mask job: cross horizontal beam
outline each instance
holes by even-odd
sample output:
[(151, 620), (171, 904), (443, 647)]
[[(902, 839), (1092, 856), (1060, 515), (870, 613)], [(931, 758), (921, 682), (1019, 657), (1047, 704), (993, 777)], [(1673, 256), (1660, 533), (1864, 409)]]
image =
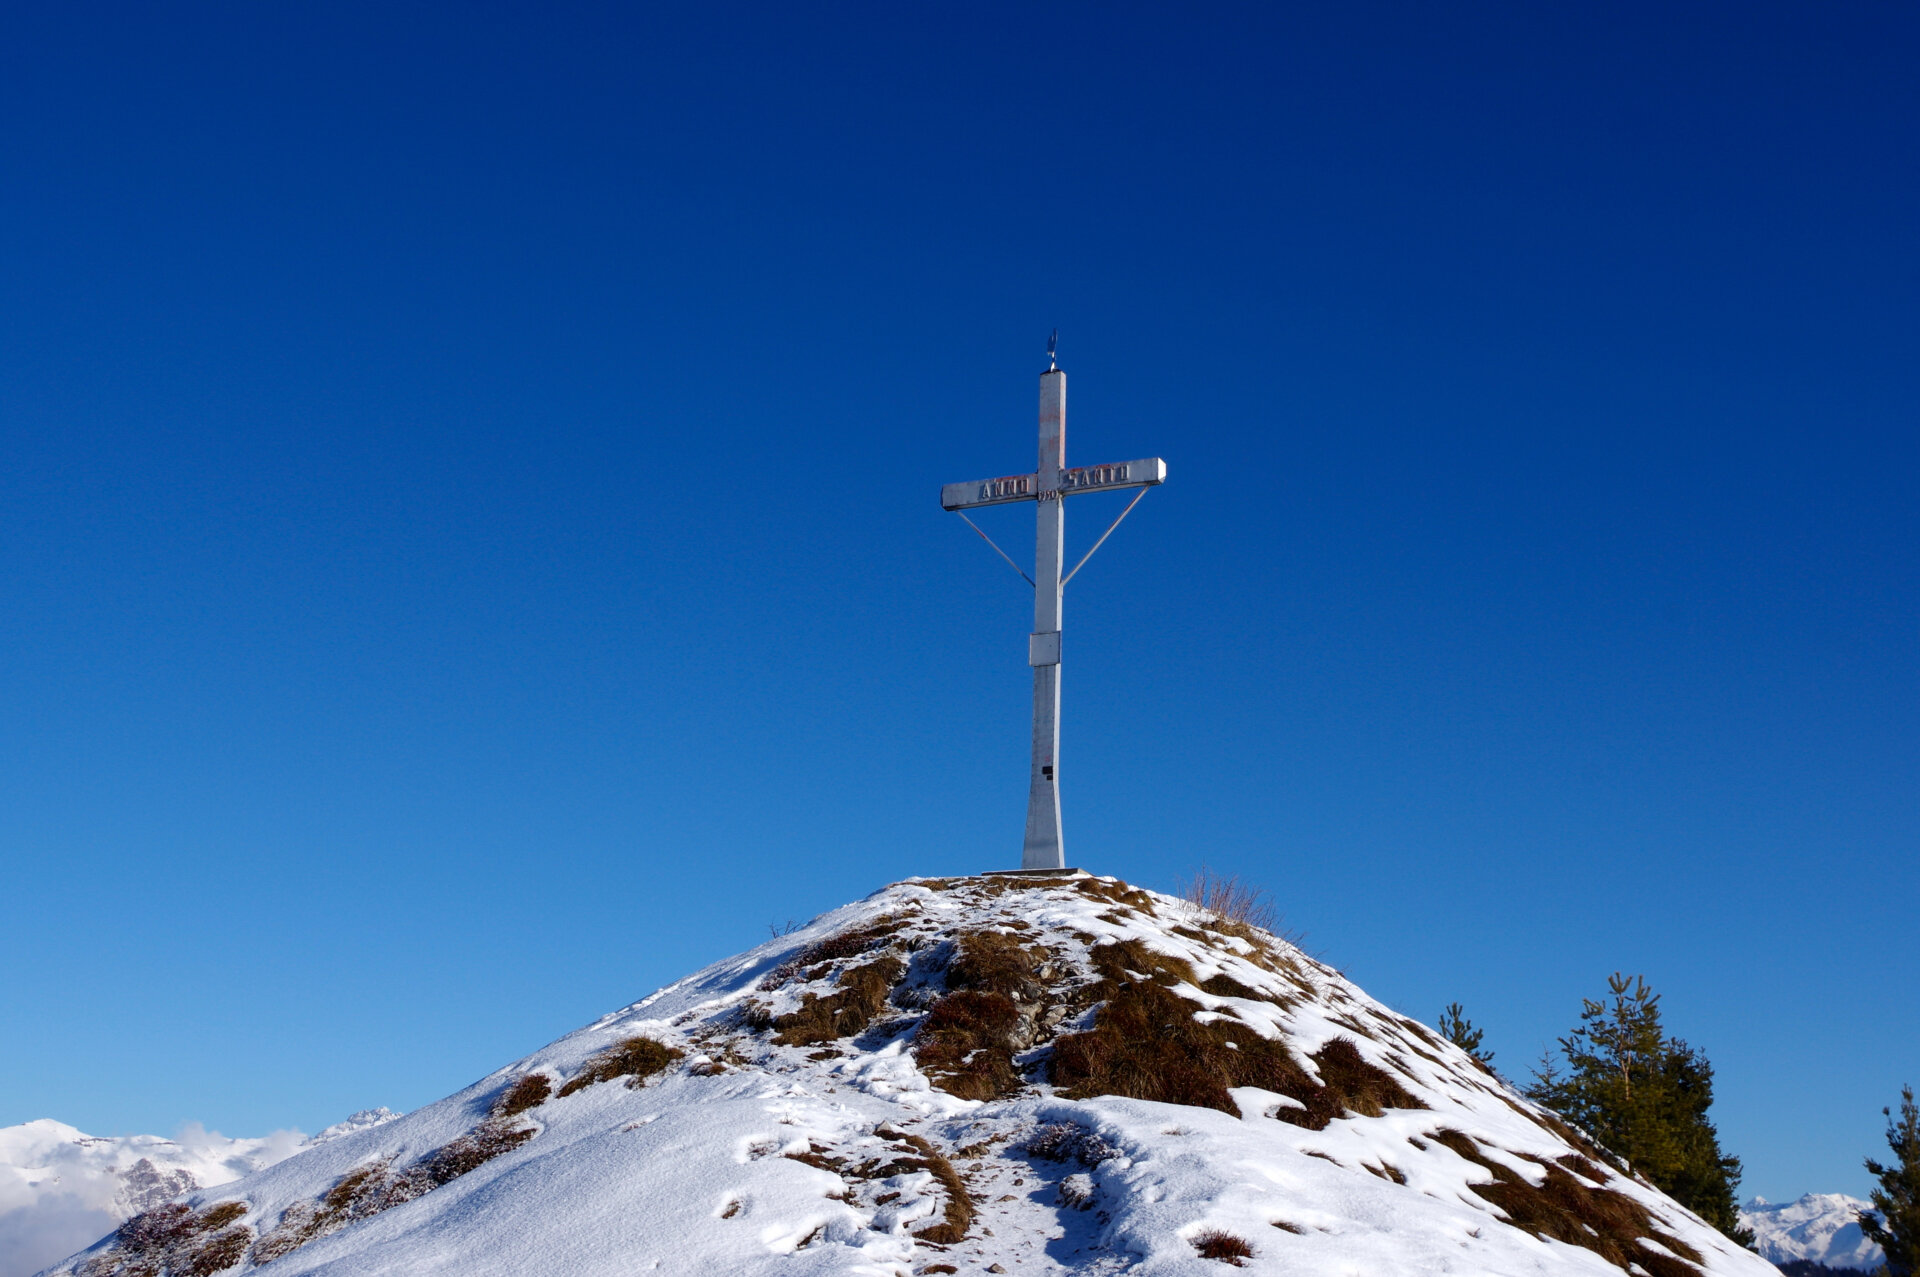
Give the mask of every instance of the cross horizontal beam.
[[(1132, 461), (1067, 469), (1060, 472), (1059, 495), (1077, 495), (1081, 493), (1153, 486), (1165, 482), (1166, 464), (1160, 457)], [(941, 492), (942, 509), (952, 511), (1036, 499), (1045, 494), (1041, 493), (1039, 475), (1034, 473), (943, 485)]]

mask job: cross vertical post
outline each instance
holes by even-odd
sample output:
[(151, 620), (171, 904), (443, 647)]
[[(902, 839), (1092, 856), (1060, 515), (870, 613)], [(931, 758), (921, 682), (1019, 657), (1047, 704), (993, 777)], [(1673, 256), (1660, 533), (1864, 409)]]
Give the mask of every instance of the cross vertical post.
[[(1159, 457), (1069, 469), (1065, 463), (1066, 376), (1053, 361), (1053, 343), (1049, 343), (1049, 369), (1041, 375), (1038, 422), (1039, 464), (1034, 472), (942, 486), (942, 509), (960, 514), (980, 537), (1035, 589), (1034, 618), (1028, 646), (1028, 663), (1034, 672), (1029, 802), (1022, 856), (1022, 870), (1051, 870), (1065, 868), (1058, 769), (1061, 692), (1061, 632), (1063, 589), (1151, 487), (1164, 483), (1167, 464)], [(1139, 489), (1134, 498), (1073, 568), (1064, 574), (1064, 500), (1071, 495)], [(966, 513), (969, 509), (1033, 500), (1037, 506), (1035, 570), (1031, 578)]]
[(1034, 669), (1034, 703), (1029, 801), (1022, 857), (1023, 870), (1065, 867), (1058, 782), (1062, 599), (1061, 576), (1064, 564), (1064, 501), (1061, 489), (1065, 462), (1066, 373), (1056, 368), (1041, 375), (1038, 424), (1039, 446), (1036, 501), (1036, 540), (1034, 625), (1029, 644), (1029, 663)]

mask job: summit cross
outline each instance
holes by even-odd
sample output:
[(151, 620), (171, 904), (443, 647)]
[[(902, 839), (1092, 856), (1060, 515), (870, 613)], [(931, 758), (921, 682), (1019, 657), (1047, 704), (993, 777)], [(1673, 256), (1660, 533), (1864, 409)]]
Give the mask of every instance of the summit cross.
[[(1058, 783), (1062, 599), (1065, 586), (1153, 485), (1164, 482), (1167, 467), (1160, 457), (1069, 469), (1065, 461), (1066, 374), (1058, 367), (1049, 341), (1050, 368), (1040, 376), (1038, 431), (1039, 453), (1037, 472), (943, 485), (941, 507), (958, 514), (1035, 588), (1034, 622), (1028, 645), (1028, 662), (1034, 673), (1032, 744), (1028, 811), (1021, 867), (1025, 870), (1065, 868)], [(1142, 489), (1087, 552), (1064, 577), (1064, 497), (1127, 488)], [(1030, 577), (964, 514), (967, 509), (1020, 501), (1037, 502), (1035, 571)]]

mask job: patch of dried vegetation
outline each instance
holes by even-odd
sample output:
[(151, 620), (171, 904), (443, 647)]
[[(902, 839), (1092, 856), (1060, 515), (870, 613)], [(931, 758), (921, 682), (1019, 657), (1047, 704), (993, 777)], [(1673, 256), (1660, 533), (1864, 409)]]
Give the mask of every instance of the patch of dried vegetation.
[(538, 1129), (492, 1116), (477, 1127), (404, 1168), (396, 1169), (388, 1158), (364, 1164), (341, 1178), (319, 1200), (298, 1202), (283, 1212), (279, 1222), (254, 1245), (252, 1263), (267, 1264), (318, 1238), (434, 1191), (521, 1145), (535, 1135)]
[[(887, 938), (901, 929), (905, 922), (890, 913), (876, 918), (866, 925), (829, 936), (807, 947), (776, 967), (761, 981), (760, 988), (767, 991), (776, 988), (803, 971), (866, 953), (881, 945)], [(825, 971), (809, 971), (809, 978), (817, 978)]]
[(1221, 1261), (1236, 1267), (1244, 1266), (1243, 1261), (1254, 1256), (1254, 1251), (1251, 1245), (1243, 1239), (1218, 1229), (1209, 1229), (1198, 1234), (1192, 1239), (1192, 1243), (1201, 1258)]
[(917, 1064), (935, 1086), (964, 1099), (987, 1100), (1010, 1094), (1022, 1085), (1012, 1059), (1013, 1034), (1022, 1021), (1019, 1010), (1007, 995), (991, 992), (960, 991), (938, 999), (917, 1031), (913, 1051)]
[(918, 1240), (943, 1247), (964, 1240), (976, 1214), (976, 1205), (951, 1161), (925, 1138), (884, 1123), (873, 1131), (876, 1137), (894, 1146), (881, 1157), (869, 1157), (857, 1163), (849, 1156), (837, 1154), (828, 1146), (813, 1142), (807, 1150), (785, 1153), (786, 1158), (851, 1180), (874, 1181), (927, 1170), (942, 1188), (943, 1205), (941, 1222), (913, 1233)]
[(979, 930), (959, 935), (945, 978), (949, 993), (935, 1001), (915, 1035), (914, 1059), (935, 1086), (966, 1099), (987, 1100), (1013, 1093), (1023, 1084), (1013, 1060), (1015, 1051), (1034, 1041), (1044, 1009), (1049, 979), (1056, 974), (1053, 957), (1043, 946), (1023, 946), (1016, 937), (999, 931)]
[(493, 1117), (500, 1118), (515, 1116), (539, 1105), (549, 1098), (553, 1090), (552, 1079), (543, 1073), (534, 1072), (523, 1076), (496, 1099), (490, 1111)]
[(862, 1032), (885, 1005), (890, 991), (906, 974), (906, 964), (889, 955), (840, 972), (837, 991), (831, 995), (804, 994), (801, 1009), (771, 1021), (777, 1044), (793, 1046), (815, 1045)]
[(246, 1203), (229, 1200), (196, 1212), (182, 1203), (170, 1203), (128, 1219), (116, 1232), (113, 1247), (79, 1265), (75, 1277), (210, 1277), (240, 1264), (253, 1232), (237, 1223), (249, 1212)]
[[(1652, 1277), (1701, 1277), (1700, 1254), (1681, 1240), (1659, 1230), (1650, 1211), (1631, 1196), (1576, 1180), (1570, 1169), (1591, 1180), (1603, 1174), (1587, 1160), (1570, 1155), (1552, 1163), (1537, 1157), (1517, 1155), (1544, 1168), (1545, 1181), (1535, 1186), (1499, 1161), (1488, 1157), (1472, 1138), (1455, 1129), (1433, 1131), (1429, 1137), (1491, 1173), (1494, 1182), (1469, 1186), (1475, 1194), (1495, 1205), (1512, 1225), (1541, 1238), (1550, 1238), (1588, 1249), (1625, 1271), (1637, 1268)], [(1663, 1249), (1655, 1250), (1645, 1244), (1649, 1241)]]
[(1030, 1156), (1052, 1161), (1071, 1162), (1090, 1168), (1119, 1155), (1119, 1150), (1101, 1136), (1076, 1123), (1060, 1122), (1040, 1125), (1019, 1147)]
[(523, 1075), (496, 1096), (485, 1119), (471, 1130), (404, 1167), (396, 1167), (390, 1157), (367, 1162), (341, 1177), (318, 1199), (293, 1203), (253, 1246), (251, 1261), (256, 1265), (268, 1264), (315, 1240), (434, 1191), (520, 1146), (535, 1136), (539, 1128), (526, 1122), (522, 1116), (552, 1099), (562, 1098), (592, 1085), (625, 1077), (632, 1086), (659, 1072), (685, 1054), (647, 1037), (629, 1038), (590, 1058), (579, 1073), (555, 1094), (552, 1077), (540, 1071)]
[(563, 1085), (555, 1098), (565, 1098), (595, 1084), (627, 1077), (629, 1087), (636, 1087), (684, 1056), (684, 1052), (647, 1037), (637, 1036), (619, 1042), (589, 1059), (578, 1074)]
[(1277, 933), (1279, 915), (1266, 891), (1233, 875), (1218, 875), (1203, 866), (1182, 888), (1181, 896), (1195, 911), (1207, 917), (1214, 929), (1248, 938), (1254, 930), (1270, 934)]
[(1208, 1107), (1238, 1116), (1229, 1088), (1250, 1085), (1291, 1097), (1305, 1107), (1278, 1110), (1280, 1120), (1317, 1130), (1347, 1113), (1376, 1117), (1389, 1108), (1425, 1108), (1394, 1077), (1366, 1061), (1353, 1041), (1337, 1037), (1311, 1056), (1320, 1079), (1317, 1083), (1282, 1042), (1265, 1037), (1243, 1023), (1224, 1017), (1196, 1020), (1203, 1007), (1173, 991), (1174, 984), (1196, 984), (1188, 963), (1131, 940), (1098, 946), (1089, 955), (1100, 978), (1090, 993), (1103, 1002), (1091, 1030), (1062, 1036), (1053, 1043), (1051, 1078), (1069, 1099), (1113, 1095)]
[[(1299, 1001), (1295, 993), (1258, 990), (1223, 972), (1199, 981), (1190, 963), (1131, 938), (1103, 943), (1081, 932), (1087, 963), (1025, 940), (1034, 926), (1014, 915), (960, 932), (926, 966), (919, 957), (925, 938), (896, 935), (911, 921), (889, 915), (812, 944), (769, 974), (760, 987), (770, 991), (797, 977), (811, 983), (839, 970), (831, 992), (804, 991), (799, 1008), (777, 1018), (763, 1001), (742, 1006), (735, 1023), (755, 1032), (772, 1032), (774, 1045), (835, 1051), (837, 1042), (865, 1031), (892, 1004), (903, 1009), (928, 1008), (913, 1036), (913, 1055), (933, 1085), (960, 1097), (985, 1101), (1009, 1096), (1026, 1084), (1015, 1058), (1045, 1040), (1069, 1014), (1097, 1005), (1091, 1029), (1051, 1039), (1050, 1080), (1072, 1099), (1112, 1094), (1209, 1107), (1237, 1115), (1230, 1088), (1251, 1085), (1291, 1097), (1303, 1107), (1277, 1111), (1279, 1119), (1318, 1130), (1345, 1114), (1376, 1116), (1390, 1108), (1424, 1107), (1391, 1073), (1369, 1062), (1348, 1037), (1326, 1043), (1306, 1062), (1233, 1015), (1217, 1014), (1174, 988), (1186, 983), (1216, 997), (1264, 1002), (1285, 1010)], [(1259, 925), (1273, 921), (1263, 894), (1232, 879), (1202, 874), (1194, 883), (1179, 932), (1195, 943), (1226, 951), (1311, 993), (1312, 987), (1292, 953)], [(1038, 878), (988, 876), (921, 883), (983, 906), (1012, 891), (1068, 890), (1103, 906), (1112, 919), (1163, 916), (1166, 902), (1121, 881), (1082, 876)], [(1365, 1025), (1348, 1031), (1366, 1037)]]

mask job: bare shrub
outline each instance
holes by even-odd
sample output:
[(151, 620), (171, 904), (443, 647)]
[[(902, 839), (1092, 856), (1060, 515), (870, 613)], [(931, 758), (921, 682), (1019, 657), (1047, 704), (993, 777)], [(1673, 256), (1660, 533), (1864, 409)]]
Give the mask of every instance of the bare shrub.
[(1074, 1122), (1059, 1122), (1040, 1126), (1020, 1147), (1029, 1155), (1046, 1160), (1077, 1163), (1088, 1168), (1104, 1161), (1119, 1156), (1119, 1150), (1099, 1135)]
[(1224, 1262), (1236, 1267), (1243, 1266), (1243, 1260), (1253, 1257), (1254, 1251), (1251, 1245), (1241, 1238), (1217, 1229), (1210, 1229), (1200, 1233), (1191, 1240), (1200, 1257)]
[(1236, 875), (1217, 875), (1204, 865), (1183, 886), (1181, 897), (1190, 905), (1224, 923), (1254, 928), (1276, 935), (1280, 924), (1277, 912), (1266, 891), (1242, 880)]

